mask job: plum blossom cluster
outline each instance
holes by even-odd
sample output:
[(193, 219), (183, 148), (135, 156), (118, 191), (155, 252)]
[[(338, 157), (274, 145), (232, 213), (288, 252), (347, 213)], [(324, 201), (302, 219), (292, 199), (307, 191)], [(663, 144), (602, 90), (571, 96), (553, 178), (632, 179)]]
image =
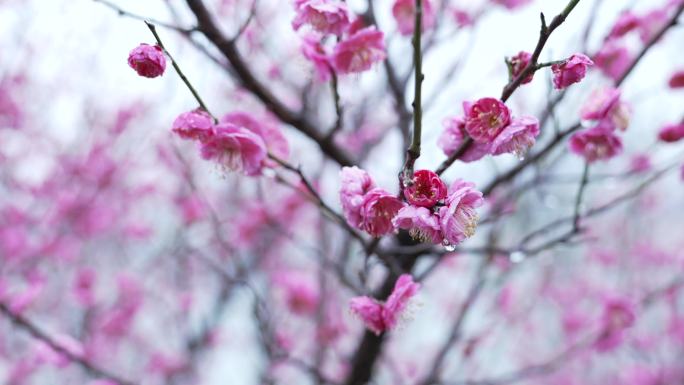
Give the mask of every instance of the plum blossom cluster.
[(438, 145), (447, 156), (452, 156), (460, 149), (469, 136), (473, 142), (459, 158), (466, 163), (478, 160), (487, 155), (498, 155), (511, 152), (521, 158), (533, 146), (540, 132), (538, 119), (530, 116), (522, 116), (518, 118), (512, 118), (510, 109), (503, 102), (496, 98), (486, 97), (473, 102), (463, 102), (464, 117), (447, 118), (444, 123), (445, 128), (438, 140)]
[(407, 274), (403, 274), (397, 280), (392, 292), (385, 303), (380, 302), (373, 298), (366, 296), (355, 297), (350, 300), (350, 307), (351, 311), (362, 319), (367, 328), (377, 335), (396, 327), (409, 305), (410, 300), (414, 297), (420, 288), (420, 284), (414, 282), (412, 277)]
[(214, 161), (224, 169), (243, 173), (249, 176), (260, 175), (264, 167), (272, 167), (276, 165), (268, 156), (274, 156), (280, 159), (286, 158), (289, 153), (288, 142), (277, 126), (263, 119), (258, 120), (248, 113), (236, 112), (225, 115), (220, 121), (215, 124), (213, 118), (205, 111), (201, 109), (195, 109), (184, 113), (178, 116), (173, 123), (172, 131), (181, 138), (199, 142), (201, 155), (204, 159)]
[(614, 88), (602, 88), (594, 91), (589, 98), (586, 104), (582, 107), (581, 118), (590, 122), (592, 126), (576, 133), (570, 138), (569, 145), (571, 152), (583, 157), (589, 163), (601, 160), (606, 160), (618, 155), (622, 152), (622, 143), (620, 137), (615, 134), (626, 130), (629, 124), (630, 109), (621, 99), (621, 91)]
[[(566, 59), (555, 62), (545, 64), (537, 67), (546, 66), (550, 64), (553, 74), (553, 84), (556, 89), (563, 89), (573, 84), (580, 82), (586, 75), (588, 67), (594, 64), (592, 60), (584, 54), (576, 53)], [(523, 74), (533, 59), (531, 52), (521, 51), (513, 57), (506, 58), (510, 78), (515, 79)], [(535, 71), (533, 70), (522, 79), (521, 84), (525, 84), (530, 83), (533, 79)]]
[(377, 237), (391, 233), (399, 229), (407, 230), (412, 237), (418, 241), (451, 246), (457, 245), (474, 234), (478, 218), (476, 210), (483, 202), (482, 194), (474, 188), (473, 184), (458, 179), (448, 189), (437, 174), (429, 170), (419, 170), (415, 172), (412, 179), (403, 190), (404, 202), (395, 196), (380, 188), (376, 187), (374, 182), (366, 172), (356, 167), (344, 167), (341, 172), (341, 182), (340, 197), (345, 217), (350, 225)]
[(631, 61), (635, 54), (630, 50), (630, 36), (635, 35), (644, 44), (648, 43), (656, 34), (668, 20), (669, 15), (677, 5), (677, 1), (670, 1), (666, 5), (655, 8), (643, 14), (638, 14), (629, 9), (623, 12), (618, 18), (606, 37), (603, 45), (593, 58), (597, 66), (604, 75), (614, 80), (619, 79), (631, 65)]
[(474, 188), (474, 184), (457, 179), (448, 189), (438, 175), (429, 170), (419, 170), (414, 173), (412, 183), (404, 189), (404, 196), (409, 204), (402, 208), (393, 220), (395, 227), (407, 230), (412, 237), (422, 242), (428, 242), (453, 247), (475, 234), (478, 218), (476, 208), (482, 205), (483, 201), (482, 194)]
[(383, 61), (386, 57), (386, 49), (383, 32), (379, 31), (375, 26), (365, 26), (363, 20), (357, 16), (352, 16), (345, 2), (330, 0), (295, 0), (296, 15), (292, 24), (295, 31), (308, 25), (308, 33), (303, 36), (302, 45), (302, 52), (305, 58), (313, 63), (317, 75), (320, 80), (325, 81), (331, 77), (332, 72), (344, 74), (364, 72), (372, 68), (374, 64)]
[(129, 54), (128, 59), (128, 65), (132, 68), (141, 76), (149, 78), (154, 78), (160, 76), (164, 73), (166, 66), (166, 60), (162, 48), (157, 45), (150, 45), (142, 42), (138, 47), (134, 48)]

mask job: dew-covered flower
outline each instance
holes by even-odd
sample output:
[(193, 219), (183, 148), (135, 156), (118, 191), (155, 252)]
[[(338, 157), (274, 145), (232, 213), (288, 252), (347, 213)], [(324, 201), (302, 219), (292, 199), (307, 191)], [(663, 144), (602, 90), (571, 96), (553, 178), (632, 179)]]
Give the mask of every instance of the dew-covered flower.
[(443, 239), (439, 222), (439, 217), (433, 213), (430, 209), (423, 207), (419, 207), (408, 205), (400, 210), (393, 220), (394, 226), (399, 229), (403, 229), (408, 231), (411, 237), (422, 242), (427, 242), (435, 244), (440, 244)]
[(447, 194), (447, 189), (445, 184), (437, 174), (429, 170), (419, 170), (414, 173), (411, 184), (404, 188), (404, 195), (406, 199), (410, 204), (415, 206), (431, 208), (439, 201), (445, 198)]
[(404, 208), (404, 203), (395, 196), (380, 188), (374, 188), (365, 195), (361, 207), (362, 229), (374, 237), (379, 237), (390, 233), (394, 231), (392, 220), (403, 206)]
[(226, 169), (246, 174), (251, 176), (256, 175), (260, 175), (264, 161), (267, 157), (266, 145), (260, 136), (245, 128), (228, 123), (221, 123), (215, 126), (214, 134), (210, 136), (201, 142), (201, 154), (204, 159), (214, 161)]
[(465, 130), (475, 142), (486, 143), (491, 143), (496, 137), (510, 122), (511, 118), (509, 108), (500, 100), (495, 98), (487, 97), (478, 100), (471, 104), (464, 101), (465, 119)]
[[(392, 8), (392, 13), (397, 23), (400, 34), (405, 36), (413, 34), (415, 26), (415, 0), (396, 0)], [(430, 0), (423, 0), (422, 3), (423, 10), (422, 19), (422, 31), (428, 30), (434, 27), (436, 19), (435, 11)]]
[(562, 89), (579, 82), (586, 76), (587, 68), (595, 63), (590, 58), (583, 54), (574, 54), (561, 63), (552, 65), (552, 71), (554, 75), (553, 82), (555, 89)]
[(364, 197), (369, 191), (375, 187), (375, 183), (367, 172), (355, 166), (351, 167), (343, 167), (340, 173), (341, 185), (339, 193), (344, 215), (348, 223), (355, 228), (361, 229), (362, 219), (361, 209), (364, 201)]
[(417, 293), (420, 288), (420, 284), (414, 282), (412, 277), (407, 274), (403, 274), (398, 279), (387, 301), (383, 303), (367, 296), (355, 297), (350, 300), (350, 307), (351, 311), (362, 319), (367, 328), (377, 335), (396, 327), (400, 319), (408, 306), (410, 301)]
[(340, 73), (346, 74), (363, 72), (368, 70), (376, 63), (385, 60), (386, 56), (386, 49), (384, 39), (384, 34), (373, 26), (364, 28), (345, 38), (336, 45), (332, 57), (333, 67)]
[(297, 14), (292, 23), (293, 28), (297, 30), (305, 24), (309, 25), (316, 31), (325, 34), (342, 35), (350, 23), (349, 11), (345, 2), (329, 0), (296, 0), (295, 5)]
[(172, 127), (172, 131), (180, 137), (184, 139), (197, 140), (204, 140), (213, 134), (213, 119), (207, 112), (199, 108), (180, 114), (174, 121)]
[(128, 65), (132, 68), (141, 76), (150, 78), (154, 78), (162, 75), (166, 67), (166, 59), (162, 50), (159, 46), (142, 43), (130, 52), (128, 58)]
[(444, 239), (444, 242), (450, 245), (456, 245), (475, 234), (478, 218), (476, 208), (483, 204), (483, 200), (482, 193), (474, 189), (474, 184), (461, 180), (457, 180), (451, 185), (450, 192), (445, 202), (447, 204), (439, 209), (438, 214), (440, 221), (440, 225)]

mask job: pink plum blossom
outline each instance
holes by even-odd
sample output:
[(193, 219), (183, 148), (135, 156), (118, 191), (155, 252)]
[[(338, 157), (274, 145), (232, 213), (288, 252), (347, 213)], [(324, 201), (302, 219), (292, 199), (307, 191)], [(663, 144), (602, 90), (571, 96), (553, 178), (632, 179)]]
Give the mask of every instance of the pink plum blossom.
[[(437, 146), (448, 156), (451, 156), (458, 151), (461, 147), (467, 134), (465, 130), (465, 121), (462, 117), (446, 118), (443, 124), (444, 128), (438, 140)], [(489, 153), (489, 145), (484, 143), (473, 142), (458, 159), (464, 162), (472, 162), (480, 159)]]
[(295, 5), (297, 14), (292, 23), (293, 28), (297, 30), (305, 24), (309, 25), (316, 31), (325, 34), (331, 34), (341, 36), (348, 26), (350, 22), (349, 11), (345, 2), (332, 0), (296, 0)]
[(343, 74), (364, 72), (368, 70), (376, 63), (385, 60), (386, 56), (386, 51), (384, 39), (384, 34), (373, 26), (364, 28), (345, 38), (336, 45), (332, 56), (332, 60), (334, 67), (338, 72)]
[(339, 193), (344, 215), (349, 224), (354, 227), (360, 229), (363, 221), (362, 214), (362, 208), (365, 196), (369, 191), (375, 187), (375, 183), (367, 172), (355, 166), (351, 167), (343, 167), (340, 173), (341, 185)]
[(411, 184), (404, 188), (404, 196), (411, 205), (422, 207), (431, 208), (439, 201), (445, 198), (447, 194), (447, 189), (445, 184), (437, 174), (429, 170), (417, 170), (414, 174)]
[(406, 309), (410, 301), (417, 293), (420, 288), (420, 284), (414, 282), (411, 276), (407, 274), (403, 274), (397, 280), (393, 290), (386, 302), (382, 303), (372, 298), (365, 296), (352, 298), (350, 301), (350, 308), (352, 312), (360, 317), (368, 329), (378, 335), (384, 332), (395, 328), (400, 318)]
[(137, 47), (132, 50), (129, 54), (128, 61), (129, 66), (135, 70), (139, 75), (144, 77), (153, 78), (160, 76), (164, 73), (166, 66), (166, 59), (162, 50), (159, 46), (142, 43)]
[(518, 8), (527, 4), (532, 0), (491, 0), (493, 3), (501, 5), (505, 7), (510, 10)]
[(221, 123), (215, 127), (215, 133), (201, 143), (201, 154), (204, 159), (214, 161), (226, 169), (246, 174), (251, 176), (261, 174), (263, 163), (266, 159), (267, 155), (266, 145), (260, 136), (245, 128), (228, 123)]
[[(413, 34), (415, 23), (415, 0), (396, 0), (392, 8), (392, 13), (397, 23), (400, 34), (405, 36)], [(423, 10), (422, 21), (422, 32), (433, 28), (436, 20), (436, 16), (435, 11), (430, 0), (423, 0), (422, 3)]]
[(512, 153), (521, 158), (533, 146), (540, 131), (539, 126), (539, 122), (536, 118), (529, 116), (524, 116), (519, 118), (514, 118), (509, 126), (506, 127), (492, 142), (490, 151), (492, 155), (497, 155), (505, 153)]
[(629, 67), (631, 63), (631, 54), (626, 48), (610, 41), (605, 44), (593, 58), (596, 65), (603, 74), (614, 80), (619, 79)]
[(607, 87), (595, 90), (590, 96), (582, 107), (581, 112), (582, 119), (610, 122), (607, 126), (623, 131), (629, 126), (630, 109), (626, 103), (622, 102), (620, 90), (615, 88)]
[(635, 322), (635, 305), (630, 301), (623, 298), (610, 298), (605, 301), (601, 320), (602, 330), (601, 334), (595, 342), (596, 349), (600, 351), (608, 351), (613, 349), (621, 344), (623, 340), (624, 329), (631, 327)]
[(587, 162), (594, 162), (598, 160), (606, 160), (618, 155), (622, 152), (622, 143), (619, 137), (614, 134), (612, 128), (603, 124), (599, 124), (598, 126), (575, 133), (570, 139), (569, 143), (569, 147), (572, 152), (580, 156), (584, 157)]
[(495, 98), (487, 97), (478, 100), (472, 104), (468, 103), (464, 103), (465, 117), (465, 130), (475, 142), (484, 143), (491, 143), (510, 122), (511, 118), (509, 109), (503, 102)]
[(680, 88), (684, 88), (684, 70), (680, 70), (676, 72), (670, 77), (670, 78), (668, 82), (669, 87), (673, 89)]
[(320, 37), (313, 34), (304, 36), (302, 40), (302, 45), (301, 49), (303, 56), (313, 64), (316, 74), (317, 79), (322, 82), (328, 81), (331, 77), (332, 64), (330, 56), (326, 51), (324, 47), (321, 43)]
[(278, 273), (274, 278), (275, 283), (281, 288), (284, 294), (286, 303), (288, 307), (293, 313), (303, 315), (312, 315), (317, 311), (319, 302), (319, 295), (317, 283), (311, 279), (309, 275), (292, 271), (284, 271)]
[(429, 242), (435, 244), (440, 244), (443, 239), (439, 222), (439, 218), (430, 210), (424, 207), (419, 207), (408, 205), (401, 209), (393, 219), (393, 223), (396, 228), (408, 230), (411, 237), (422, 242)]
[(445, 242), (447, 242), (451, 245), (457, 245), (473, 235), (477, 226), (478, 216), (475, 209), (483, 204), (483, 200), (482, 193), (476, 190), (474, 184), (461, 180), (457, 180), (450, 186), (450, 192), (446, 200), (446, 205), (440, 208), (438, 213), (440, 220), (440, 225)]
[(380, 188), (374, 188), (365, 195), (361, 207), (361, 213), (362, 221), (361, 225), (362, 229), (374, 237), (379, 237), (390, 233), (394, 231), (394, 227), (392, 223), (393, 218), (404, 205), (397, 197)]
[(552, 70), (554, 75), (553, 82), (555, 89), (562, 89), (579, 82), (585, 77), (588, 67), (594, 65), (593, 61), (590, 58), (583, 54), (574, 54), (561, 63), (552, 65)]
[[(521, 75), (522, 73), (529, 64), (532, 58), (532, 54), (521, 50), (518, 54), (508, 59), (509, 64), (512, 78), (514, 79)], [(524, 78), (521, 84), (526, 84), (532, 81), (534, 76), (534, 72), (533, 72)]]
[(184, 139), (197, 140), (205, 140), (213, 134), (213, 119), (207, 112), (199, 108), (194, 110), (183, 113), (176, 118), (172, 126), (172, 131), (180, 137)]
[(613, 26), (608, 36), (610, 38), (617, 38), (621, 37), (625, 35), (631, 31), (635, 30), (639, 27), (641, 23), (641, 19), (636, 15), (632, 12), (628, 10), (620, 14), (617, 20)]
[[(289, 155), (289, 145), (287, 140), (277, 125), (272, 123), (266, 118), (257, 119), (253, 115), (243, 112), (238, 111), (227, 114), (220, 119), (221, 123), (226, 123), (245, 128), (257, 135), (262, 139), (268, 152), (280, 159), (286, 159)], [(267, 159), (265, 165), (273, 167), (272, 161)]]
[(684, 123), (679, 124), (670, 124), (665, 126), (659, 131), (658, 138), (662, 141), (668, 143), (672, 143), (677, 142), (684, 138)]

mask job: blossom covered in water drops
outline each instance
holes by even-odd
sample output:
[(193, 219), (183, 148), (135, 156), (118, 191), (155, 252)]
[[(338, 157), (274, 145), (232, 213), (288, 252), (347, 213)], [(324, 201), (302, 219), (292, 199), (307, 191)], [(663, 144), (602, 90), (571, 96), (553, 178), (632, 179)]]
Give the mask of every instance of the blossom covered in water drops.
[(511, 121), (511, 114), (509, 108), (499, 99), (488, 97), (480, 99), (473, 103), (464, 102), (465, 118), (465, 130), (475, 142), (484, 143), (491, 143), (496, 137)]
[(438, 216), (431, 210), (427, 208), (408, 205), (401, 209), (393, 219), (393, 223), (396, 228), (407, 230), (411, 237), (422, 242), (427, 242), (435, 244), (441, 244), (443, 239)]
[(205, 111), (199, 108), (180, 114), (174, 121), (172, 127), (172, 131), (180, 137), (184, 139), (197, 140), (204, 140), (213, 134), (213, 118)]
[(483, 204), (483, 200), (482, 193), (476, 190), (474, 184), (461, 180), (456, 180), (450, 187), (450, 193), (446, 199), (445, 206), (441, 207), (438, 212), (440, 220), (440, 225), (445, 243), (452, 245), (457, 245), (473, 235), (479, 218), (475, 209)]
[(419, 170), (414, 173), (411, 185), (404, 188), (404, 195), (409, 204), (416, 206), (431, 208), (439, 201), (445, 198), (447, 194), (447, 187), (438, 175), (432, 171), (428, 170)]
[(293, 28), (297, 30), (305, 24), (309, 25), (316, 31), (325, 34), (331, 34), (341, 36), (350, 23), (349, 11), (345, 2), (330, 0), (295, 0), (295, 6), (297, 14), (292, 23)]
[(166, 59), (162, 50), (159, 46), (142, 43), (130, 52), (128, 58), (128, 65), (132, 68), (141, 76), (150, 78), (154, 78), (160, 76), (164, 73), (166, 66)]
[(394, 232), (394, 227), (392, 221), (401, 208), (404, 207), (404, 203), (395, 196), (380, 188), (374, 188), (365, 195), (361, 207), (361, 215), (362, 219), (361, 228), (374, 237), (378, 237)]
[(339, 193), (344, 215), (347, 221), (352, 227), (361, 229), (362, 219), (362, 214), (361, 209), (364, 201), (364, 197), (369, 191), (375, 187), (375, 183), (367, 172), (355, 166), (351, 167), (343, 167), (340, 173), (341, 185)]
[(367, 296), (355, 297), (350, 300), (350, 307), (351, 311), (362, 319), (367, 328), (377, 335), (396, 327), (400, 319), (408, 306), (410, 301), (417, 293), (420, 288), (420, 284), (414, 282), (412, 277), (407, 274), (403, 274), (397, 280), (391, 294), (384, 303)]
[(619, 137), (615, 135), (612, 128), (604, 123), (600, 123), (595, 127), (575, 133), (570, 139), (569, 144), (570, 151), (585, 158), (586, 162), (594, 162), (600, 160), (606, 160), (618, 155), (622, 152), (622, 143)]
[(595, 63), (590, 58), (583, 54), (573, 54), (572, 56), (560, 63), (552, 65), (552, 71), (554, 75), (553, 82), (555, 89), (562, 89), (579, 82), (586, 76), (587, 68)]
[(385, 60), (387, 54), (384, 39), (384, 34), (373, 26), (362, 29), (346, 37), (335, 46), (332, 58), (332, 62), (334, 67), (338, 72), (343, 74), (363, 72), (368, 70), (376, 63)]
[[(399, 33), (405, 36), (410, 35), (414, 32), (415, 24), (415, 15), (416, 9), (415, 4), (415, 0), (396, 0), (392, 8), (392, 13), (397, 23)], [(428, 30), (434, 27), (436, 19), (435, 9), (434, 9), (430, 0), (423, 0), (422, 3), (423, 10), (422, 19), (422, 31)]]
[(215, 126), (214, 134), (201, 142), (201, 154), (204, 159), (214, 161), (226, 169), (243, 173), (250, 176), (260, 175), (264, 161), (267, 157), (267, 152), (265, 144), (261, 137), (246, 128), (227, 123), (221, 123)]
[(505, 153), (511, 153), (521, 158), (525, 155), (530, 148), (535, 144), (536, 138), (540, 134), (539, 122), (535, 117), (527, 116), (513, 119), (511, 123), (495, 138), (491, 145), (490, 151), (492, 155), (497, 155)]

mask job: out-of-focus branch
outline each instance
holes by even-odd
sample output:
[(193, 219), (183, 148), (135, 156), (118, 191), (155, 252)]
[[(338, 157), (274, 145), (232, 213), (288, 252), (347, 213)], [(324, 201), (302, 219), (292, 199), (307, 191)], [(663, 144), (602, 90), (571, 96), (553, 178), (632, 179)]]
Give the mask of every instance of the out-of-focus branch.
[(139, 20), (147, 22), (169, 29), (176, 31), (184, 35), (189, 35), (192, 33), (197, 31), (197, 27), (185, 28), (176, 25), (164, 22), (140, 15), (125, 10), (114, 3), (107, 0), (91, 0), (95, 2), (102, 4), (111, 9), (115, 11), (121, 16), (125, 16), (130, 18)]
[(14, 324), (27, 332), (34, 338), (41, 341), (49, 346), (53, 350), (67, 357), (71, 362), (75, 363), (81, 367), (87, 372), (96, 377), (112, 380), (121, 385), (135, 385), (135, 383), (128, 380), (124, 379), (119, 376), (97, 366), (80, 356), (75, 354), (61, 345), (57, 341), (41, 328), (34, 323), (23, 316), (12, 312), (4, 303), (0, 302), (0, 312)]
[(292, 111), (269, 90), (251, 71), (236, 46), (236, 42), (226, 37), (216, 24), (212, 16), (202, 0), (186, 0), (187, 4), (197, 19), (197, 28), (225, 57), (233, 68), (239, 82), (258, 99), (283, 122), (292, 126), (317, 143), (322, 152), (339, 164), (345, 166), (351, 166), (354, 162), (349, 155), (330, 141), (325, 140), (325, 136), (318, 131), (314, 125), (305, 117)]

